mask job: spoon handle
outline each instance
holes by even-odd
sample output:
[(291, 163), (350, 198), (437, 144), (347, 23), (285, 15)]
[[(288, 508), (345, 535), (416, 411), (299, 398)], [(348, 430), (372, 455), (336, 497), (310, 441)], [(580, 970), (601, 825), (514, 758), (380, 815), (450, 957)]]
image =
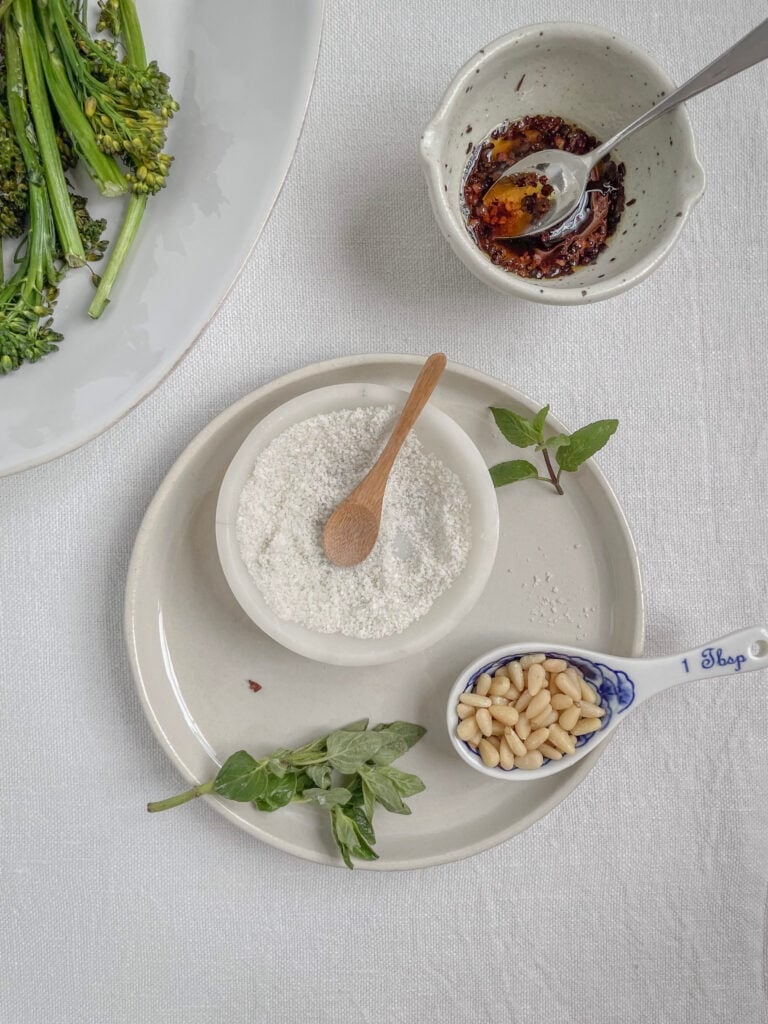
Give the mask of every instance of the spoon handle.
[(768, 629), (764, 626), (754, 626), (734, 633), (679, 655), (653, 659), (625, 659), (626, 671), (637, 684), (636, 700), (643, 700), (665, 689), (683, 682), (718, 677), (768, 668)]
[[(442, 353), (436, 353), (429, 356), (416, 379), (393, 431), (374, 468), (378, 477), (383, 479), (385, 483), (397, 455), (405, 440), (432, 394), (447, 365), (447, 356)], [(373, 476), (373, 469), (369, 475)]]
[(620, 142), (633, 132), (646, 125), (677, 105), (768, 58), (768, 18), (760, 24), (715, 60), (606, 142), (586, 156), (593, 167)]

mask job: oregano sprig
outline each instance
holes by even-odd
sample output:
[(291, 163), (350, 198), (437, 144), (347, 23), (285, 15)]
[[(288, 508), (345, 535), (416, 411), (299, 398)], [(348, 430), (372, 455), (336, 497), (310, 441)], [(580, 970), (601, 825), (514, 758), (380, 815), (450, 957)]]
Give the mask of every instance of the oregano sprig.
[[(564, 493), (560, 481), (563, 472), (574, 472), (589, 458), (603, 448), (618, 427), (618, 419), (599, 420), (577, 430), (570, 435), (561, 433), (545, 436), (545, 426), (550, 407), (546, 405), (530, 420), (508, 409), (491, 407), (491, 413), (500, 432), (511, 444), (521, 448), (533, 447), (542, 454), (548, 476), (542, 475), (534, 464), (526, 460), (514, 460), (500, 463), (491, 467), (490, 472), (494, 485), (498, 487), (526, 479), (536, 479), (551, 484), (560, 496)], [(558, 466), (556, 471), (549, 453), (553, 453)]]
[(392, 762), (401, 756), (423, 736), (426, 730), (422, 726), (400, 721), (380, 724), (368, 731), (368, 719), (360, 719), (296, 749), (280, 748), (267, 757), (257, 760), (244, 750), (232, 754), (221, 767), (215, 778), (175, 796), (147, 804), (147, 810), (153, 812), (165, 810), (209, 793), (240, 802), (250, 802), (261, 811), (273, 811), (292, 803), (300, 802), (313, 804), (328, 811), (333, 835), (345, 863), (351, 869), (353, 858), (369, 860), (377, 859), (373, 821), (374, 810), (377, 803), (394, 813), (411, 814), (403, 799), (425, 790), (424, 784), (418, 777), (393, 767)]

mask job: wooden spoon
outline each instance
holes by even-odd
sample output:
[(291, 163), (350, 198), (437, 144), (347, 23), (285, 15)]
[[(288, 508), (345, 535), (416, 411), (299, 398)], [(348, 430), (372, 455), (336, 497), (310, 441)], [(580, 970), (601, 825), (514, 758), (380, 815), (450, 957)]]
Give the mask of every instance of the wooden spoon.
[(375, 545), (379, 534), (383, 499), (387, 482), (397, 456), (407, 436), (435, 388), (445, 368), (447, 360), (443, 353), (435, 353), (428, 358), (415, 382), (390, 438), (379, 458), (363, 480), (334, 511), (329, 518), (324, 529), (323, 542), (325, 554), (332, 563), (345, 567), (354, 566), (366, 559)]

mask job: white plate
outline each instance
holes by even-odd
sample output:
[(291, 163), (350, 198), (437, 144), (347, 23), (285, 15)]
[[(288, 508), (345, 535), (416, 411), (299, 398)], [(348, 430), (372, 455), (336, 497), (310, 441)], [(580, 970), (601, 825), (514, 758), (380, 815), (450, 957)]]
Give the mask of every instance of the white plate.
[[(0, 476), (53, 459), (81, 445), (111, 425), (146, 396), (169, 372), (213, 315), (246, 260), (269, 214), (292, 158), (309, 97), (319, 47), (323, 0), (281, 0), (280, 4), (233, 0), (224, 5), (204, 0), (139, 0), (139, 11), (149, 52), (171, 76), (172, 90), (182, 108), (170, 126), (169, 149), (176, 156), (169, 187), (152, 200), (135, 251), (120, 276), (110, 307), (97, 323), (85, 314), (93, 290), (86, 272), (68, 275), (57, 310), (56, 327), (66, 336), (59, 351), (0, 380)], [(109, 217), (108, 238), (114, 238), (118, 202), (94, 207)]]
[[(636, 552), (622, 511), (594, 462), (568, 478), (566, 496), (530, 480), (499, 491), (501, 525), (498, 560), (487, 587), (464, 626), (435, 647), (392, 665), (357, 669), (319, 665), (287, 651), (255, 627), (232, 596), (217, 559), (214, 525), (217, 494), (229, 462), (252, 427), (280, 404), (312, 388), (359, 381), (409, 388), (421, 358), (368, 355), (318, 364), (278, 380), (241, 400), (206, 427), (182, 454), (159, 489), (140, 528), (128, 573), (125, 626), (131, 664), (149, 722), (172, 760), (192, 784), (211, 778), (221, 760), (242, 747), (260, 756), (279, 746), (295, 746), (330, 728), (366, 715), (374, 722), (405, 719), (426, 725), (429, 733), (398, 764), (422, 776), (428, 789), (410, 800), (414, 813), (407, 817), (376, 812), (379, 860), (359, 866), (380, 870), (422, 867), (458, 859), (491, 847), (528, 827), (563, 799), (591, 769), (606, 747), (602, 744), (569, 771), (541, 781), (510, 786), (485, 778), (462, 763), (453, 751), (444, 724), (445, 698), (459, 671), (485, 649), (521, 640), (561, 642), (624, 655), (641, 653), (644, 609)], [(499, 404), (530, 413), (536, 406), (517, 391), (474, 371), (450, 363), (432, 400), (464, 428), (491, 465), (514, 452), (498, 433), (486, 407)], [(226, 817), (266, 842), (315, 862), (339, 864), (325, 818), (312, 808), (295, 805), (267, 815), (247, 805), (206, 797)], [(263, 684), (258, 694), (248, 689), (249, 678)], [(195, 813), (189, 807), (168, 813)], [(147, 793), (152, 800), (169, 794)]]

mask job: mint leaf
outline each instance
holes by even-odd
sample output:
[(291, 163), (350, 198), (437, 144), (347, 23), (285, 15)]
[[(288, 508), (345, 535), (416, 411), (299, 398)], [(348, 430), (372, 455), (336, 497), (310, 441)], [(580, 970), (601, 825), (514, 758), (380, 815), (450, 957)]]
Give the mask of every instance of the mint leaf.
[(364, 786), (368, 786), (377, 802), (393, 813), (410, 814), (410, 809), (403, 801), (394, 783), (385, 773), (382, 769), (376, 767), (364, 765), (360, 769), (359, 773), (363, 780)]
[(309, 779), (318, 787), (326, 789), (330, 788), (331, 780), (331, 766), (327, 763), (319, 764), (307, 765), (304, 770)]
[(264, 761), (257, 761), (245, 751), (241, 750), (231, 755), (221, 767), (214, 781), (214, 792), (228, 799), (243, 802), (251, 802), (265, 791), (268, 774)]
[(411, 796), (424, 791), (425, 786), (422, 780), (417, 776), (413, 774), (404, 772), (399, 769), (392, 766), (383, 766), (378, 769), (379, 775), (388, 778), (396, 788), (399, 794), (403, 797)]
[(362, 807), (366, 817), (369, 821), (373, 820), (376, 798), (373, 790), (368, 784), (365, 779), (361, 779), (362, 803)]
[(376, 840), (372, 824), (373, 808), (369, 816), (364, 807), (358, 804), (353, 804), (350, 806), (345, 807), (345, 814), (352, 819), (360, 836), (369, 844), (374, 845)]
[(543, 430), (545, 425), (546, 419), (550, 409), (550, 405), (545, 405), (534, 417), (531, 422), (533, 430), (536, 435), (537, 441), (541, 443), (543, 436)]
[(510, 410), (499, 408), (491, 407), (491, 411), (498, 428), (507, 441), (516, 446), (524, 448), (536, 444), (539, 438), (532, 422)]
[(372, 731), (377, 732), (384, 732), (397, 736), (405, 741), (407, 750), (417, 743), (426, 733), (426, 729), (419, 725), (403, 721), (395, 721), (390, 723), (383, 723), (376, 726)]
[(577, 430), (571, 435), (570, 442), (566, 447), (558, 448), (556, 458), (561, 469), (568, 472), (574, 471), (603, 447), (616, 430), (618, 426), (618, 419), (607, 419), (595, 422)]
[(335, 768), (344, 773), (354, 773), (368, 760), (377, 754), (383, 743), (382, 733), (370, 732), (351, 732), (347, 730), (341, 730), (330, 734), (327, 741), (328, 761)]
[(378, 859), (377, 855), (365, 837), (361, 828), (354, 819), (347, 815), (342, 807), (334, 804), (331, 808), (331, 819), (333, 835), (345, 863), (349, 869), (353, 868), (352, 857), (368, 860)]
[(384, 733), (382, 744), (378, 751), (372, 756), (371, 760), (378, 765), (387, 765), (401, 756), (408, 750), (408, 746), (406, 742), (402, 737), (392, 734)]
[(268, 775), (262, 791), (252, 801), (257, 808), (262, 811), (273, 811), (290, 803), (296, 795), (299, 777), (298, 773), (290, 773), (281, 778), (273, 775)]
[(538, 477), (538, 472), (535, 466), (526, 460), (515, 460), (498, 464), (490, 468), (490, 474), (495, 487), (499, 487), (522, 480), (534, 477)]
[(537, 450), (547, 449), (551, 450), (569, 445), (571, 441), (571, 436), (564, 434), (557, 434), (550, 437), (537, 446)]
[(322, 807), (329, 807), (335, 805), (343, 805), (348, 803), (351, 798), (351, 794), (349, 790), (342, 787), (327, 788), (311, 788), (304, 790), (303, 797), (308, 801), (316, 804)]

